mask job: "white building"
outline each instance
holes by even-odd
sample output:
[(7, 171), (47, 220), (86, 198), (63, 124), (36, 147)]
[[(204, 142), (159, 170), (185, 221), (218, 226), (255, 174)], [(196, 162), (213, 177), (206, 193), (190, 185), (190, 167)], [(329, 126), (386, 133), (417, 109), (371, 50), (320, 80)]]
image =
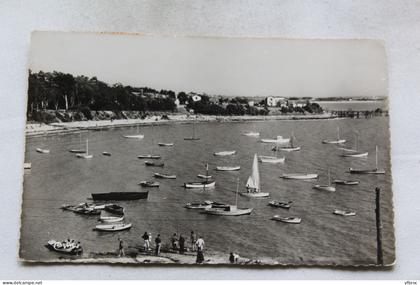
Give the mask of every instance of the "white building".
[(269, 107), (275, 107), (280, 105), (281, 106), (287, 106), (287, 99), (283, 97), (267, 97), (266, 100), (266, 105)]

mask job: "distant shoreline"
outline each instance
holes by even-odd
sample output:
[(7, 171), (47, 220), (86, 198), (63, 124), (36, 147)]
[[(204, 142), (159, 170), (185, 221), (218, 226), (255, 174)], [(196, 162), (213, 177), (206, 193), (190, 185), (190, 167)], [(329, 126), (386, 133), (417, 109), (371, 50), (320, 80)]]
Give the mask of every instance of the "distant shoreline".
[(233, 122), (256, 121), (289, 120), (317, 120), (334, 119), (339, 118), (328, 113), (323, 113), (325, 114), (303, 115), (283, 115), (261, 116), (253, 116), (249, 115), (241, 116), (226, 116), (204, 115), (190, 116), (183, 114), (168, 115), (169, 120), (161, 119), (161, 116), (153, 116), (143, 119), (130, 119), (106, 120), (100, 120), (96, 121), (92, 120), (82, 121), (66, 122), (46, 124), (42, 123), (27, 123), (25, 131), (26, 136), (40, 136), (54, 134), (62, 134), (73, 133), (83, 131), (94, 130), (98, 131), (103, 129), (118, 128), (133, 126), (140, 125), (138, 126), (158, 125), (178, 123), (207, 122)]

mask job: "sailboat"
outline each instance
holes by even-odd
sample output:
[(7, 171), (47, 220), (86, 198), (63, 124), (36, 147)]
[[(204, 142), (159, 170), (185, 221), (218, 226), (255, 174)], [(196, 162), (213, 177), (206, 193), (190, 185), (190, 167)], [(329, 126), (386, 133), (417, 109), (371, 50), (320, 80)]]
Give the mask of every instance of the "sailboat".
[[(85, 153), (85, 149), (72, 149), (68, 151), (71, 153)], [(79, 136), (79, 142), (80, 146), (82, 144), (81, 137), (82, 133), (80, 131)]]
[(355, 149), (350, 149), (342, 148), (343, 152), (340, 156), (345, 157), (356, 157), (356, 158), (360, 157), (364, 157), (368, 156), (368, 152), (360, 152), (359, 149), (358, 136), (359, 135), (355, 134)]
[(139, 133), (139, 126), (137, 123), (137, 134), (133, 135), (125, 135), (122, 137), (129, 139), (143, 139), (144, 137), (144, 135)]
[(261, 142), (264, 143), (269, 143), (282, 144), (289, 143), (290, 139), (291, 138), (283, 138), (283, 137), (279, 135), (279, 136), (275, 137), (277, 138), (271, 139), (261, 139)]
[(247, 192), (242, 192), (241, 195), (252, 198), (257, 198), (268, 197), (270, 193), (264, 192), (260, 192), (260, 187), (261, 189), (260, 182), (260, 178), (258, 164), (257, 154), (255, 154), (254, 157), (252, 166), (252, 170), (251, 174), (248, 179), (246, 184)]
[(76, 157), (81, 158), (87, 159), (91, 159), (93, 156), (93, 154), (89, 154), (88, 143), (88, 139), (86, 139), (86, 148), (85, 153), (80, 153), (76, 154)]
[(203, 213), (209, 214), (212, 215), (229, 216), (233, 216), (248, 215), (253, 211), (253, 208), (238, 208), (237, 205), (237, 199), (239, 188), (239, 177), (237, 180), (237, 185), (235, 197), (235, 205), (227, 205), (229, 204), (204, 209)]
[(193, 122), (193, 126), (192, 129), (193, 127), (192, 133), (193, 131), (192, 136), (193, 137), (185, 137), (184, 140), (200, 140), (200, 138), (198, 137), (196, 137), (195, 130), (196, 118)]
[(204, 188), (214, 187), (216, 182), (214, 181), (209, 181), (208, 179), (212, 178), (211, 177), (208, 172), (209, 171), (208, 164), (206, 164), (206, 174), (204, 175), (201, 174), (197, 175), (199, 178), (204, 178), (205, 180), (206, 181), (194, 182), (189, 182), (184, 184), (184, 187), (187, 188), (201, 188), (206, 189)]
[(314, 189), (323, 190), (331, 192), (335, 192), (336, 188), (333, 186), (331, 186), (331, 180), (330, 173), (330, 169), (328, 169), (328, 185), (321, 185), (317, 184), (313, 186)]
[(288, 146), (278, 146), (278, 145), (273, 148), (273, 151), (279, 150), (284, 151), (290, 152), (294, 151), (298, 151), (302, 148), (294, 145), (295, 138), (293, 132), (292, 133), (289, 144)]
[(254, 130), (252, 131), (250, 131), (243, 133), (243, 135), (251, 137), (256, 137), (260, 136), (260, 133), (256, 131), (255, 130), (255, 123), (254, 126)]
[(378, 146), (376, 146), (375, 151), (375, 168), (373, 169), (359, 169), (349, 168), (349, 172), (352, 174), (385, 174), (385, 170), (383, 169), (378, 169)]
[(341, 128), (337, 127), (337, 139), (335, 140), (323, 140), (322, 143), (325, 144), (341, 144), (346, 142), (346, 140), (345, 139), (341, 139), (340, 136), (340, 129)]
[(277, 164), (278, 163), (284, 163), (285, 159), (285, 157), (278, 157), (278, 150), (277, 152), (278, 146), (273, 147), (275, 148), (276, 156), (259, 156), (259, 158), (260, 162), (265, 163)]

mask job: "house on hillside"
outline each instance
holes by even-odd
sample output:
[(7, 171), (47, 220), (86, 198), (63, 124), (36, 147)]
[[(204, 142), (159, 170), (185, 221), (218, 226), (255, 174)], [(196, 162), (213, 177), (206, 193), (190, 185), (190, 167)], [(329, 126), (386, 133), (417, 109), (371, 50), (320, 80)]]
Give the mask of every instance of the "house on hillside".
[(280, 107), (287, 106), (288, 102), (288, 101), (286, 98), (282, 97), (277, 97), (269, 96), (271, 97), (266, 97), (265, 102), (267, 107)]

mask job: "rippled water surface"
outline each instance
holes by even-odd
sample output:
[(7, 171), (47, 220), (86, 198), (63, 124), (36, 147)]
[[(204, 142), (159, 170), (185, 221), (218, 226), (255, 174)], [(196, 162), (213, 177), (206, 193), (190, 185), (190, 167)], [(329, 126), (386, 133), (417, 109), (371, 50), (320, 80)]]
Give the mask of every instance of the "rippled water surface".
[[(161, 234), (165, 242), (169, 241), (170, 235), (175, 232), (187, 235), (192, 229), (203, 236), (209, 249), (222, 252), (234, 251), (249, 258), (270, 258), (281, 262), (298, 264), (316, 262), (346, 264), (367, 264), (376, 262), (375, 197), (375, 186), (382, 188), (383, 240), (385, 261), (392, 262), (394, 253), (388, 118), (381, 117), (367, 120), (342, 119), (338, 120), (241, 122), (237, 123), (200, 123), (196, 125), (196, 131), (201, 141), (184, 141), (184, 137), (192, 136), (192, 124), (173, 124), (139, 128), (146, 137), (142, 140), (125, 140), (122, 135), (136, 133), (135, 127), (85, 132), (81, 135), (77, 134), (58, 135), (26, 139), (26, 161), (32, 163), (32, 170), (25, 172), (21, 243), (20, 255), (27, 259), (45, 260), (57, 258), (57, 254), (46, 249), (43, 245), (51, 238), (61, 240), (69, 237), (82, 241), (85, 257), (91, 252), (115, 251), (118, 236), (123, 237), (129, 245), (139, 246), (143, 231)], [(293, 132), (302, 151), (280, 154), (286, 156), (286, 163), (276, 165), (260, 164), (260, 171), (262, 191), (270, 192), (271, 198), (294, 202), (291, 210), (275, 209), (267, 206), (268, 200), (248, 199), (239, 195), (238, 206), (255, 208), (250, 216), (231, 217), (209, 216), (183, 208), (185, 202), (211, 200), (229, 203), (235, 203), (236, 178), (240, 177), (240, 191), (244, 191), (246, 179), (250, 173), (254, 153), (271, 155), (270, 146), (259, 142), (259, 138), (246, 137), (241, 134), (250, 130), (259, 130), (262, 139), (279, 135), (288, 136)], [(177, 174), (177, 180), (161, 180), (160, 189), (150, 189), (148, 200), (126, 201), (118, 203), (125, 207), (127, 220), (134, 224), (130, 231), (115, 233), (103, 233), (92, 231), (97, 222), (97, 217), (86, 217), (63, 211), (59, 207), (64, 203), (77, 203), (86, 201), (92, 192), (125, 191), (141, 190), (137, 183), (142, 180), (150, 180), (156, 170)], [(331, 168), (331, 178), (355, 179), (361, 181), (359, 186), (338, 186), (336, 192), (330, 193), (312, 189), (316, 181), (284, 180), (278, 177), (285, 172), (307, 172), (320, 174), (319, 183), (327, 183), (327, 168)], [(354, 131), (359, 132), (359, 145), (361, 150), (370, 151), (367, 158), (342, 158), (335, 146), (322, 144), (323, 139), (336, 137), (336, 126), (340, 126), (343, 137), (349, 140), (349, 147), (353, 144)], [(184, 182), (198, 180), (196, 174), (205, 173), (204, 164), (209, 162), (211, 175), (218, 181), (214, 190), (189, 190), (182, 187)], [(350, 175), (347, 171), (349, 167), (375, 167), (375, 145), (379, 146), (379, 167), (386, 169), (386, 175)], [(160, 154), (165, 164), (165, 169), (146, 167), (143, 160), (136, 159), (138, 154)], [(94, 156), (91, 160), (78, 159), (67, 150), (74, 148), (82, 148), (86, 136), (89, 140), (89, 147)], [(275, 214), (302, 217), (302, 223), (298, 225), (283, 224), (269, 219)], [(217, 172), (213, 169), (219, 165), (241, 165), (241, 170), (237, 172)], [(336, 209), (355, 210), (358, 214), (352, 218), (333, 215), (332, 211)], [(237, 150), (237, 155), (226, 157), (213, 157), (214, 151)], [(51, 153), (45, 156), (34, 151), (38, 147), (50, 148)], [(175, 142), (175, 147), (158, 147), (157, 142)], [(112, 157), (101, 156), (102, 151), (112, 152)]]

